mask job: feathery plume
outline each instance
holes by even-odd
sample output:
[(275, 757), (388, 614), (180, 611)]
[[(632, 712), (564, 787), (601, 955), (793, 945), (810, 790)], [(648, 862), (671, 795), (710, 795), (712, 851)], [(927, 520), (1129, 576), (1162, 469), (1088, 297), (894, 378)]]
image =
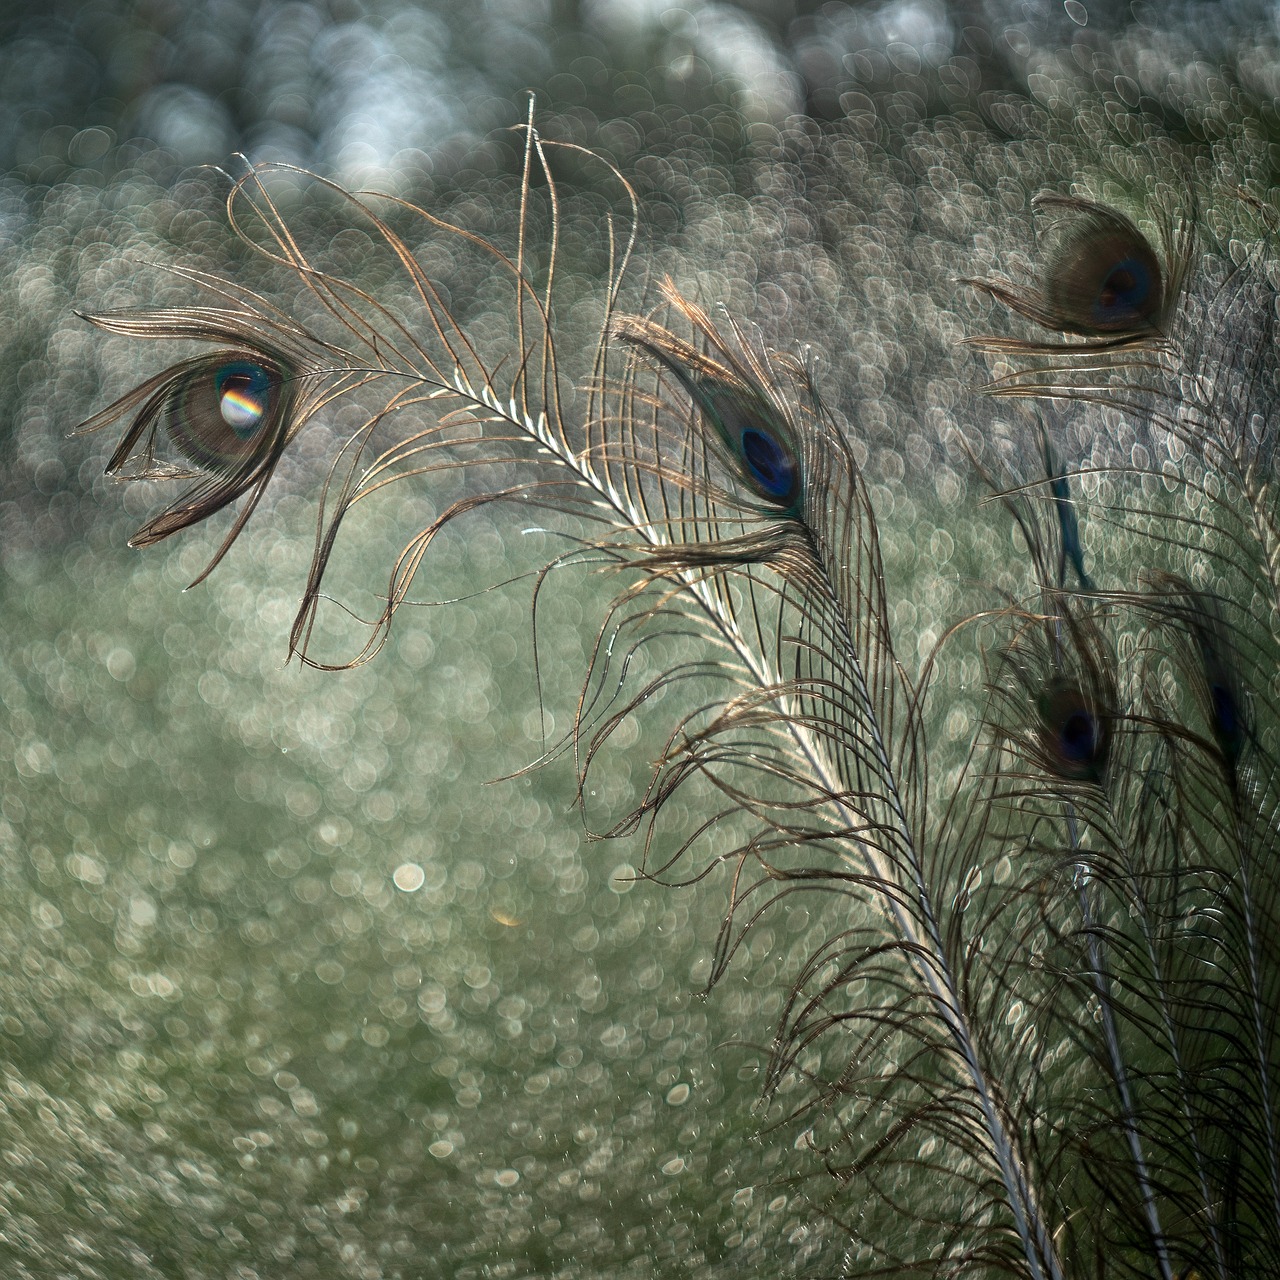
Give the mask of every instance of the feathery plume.
[[(288, 644), (304, 662), (339, 668), (377, 653), (442, 528), (497, 503), (560, 517), (566, 547), (536, 580), (579, 564), (610, 572), (621, 585), (596, 632), (571, 728), (547, 753), (573, 752), (584, 809), (594, 768), (641, 721), (663, 742), (638, 801), (596, 834), (641, 842), (645, 875), (680, 882), (727, 865), (731, 887), (712, 980), (759, 922), (797, 894), (822, 895), (835, 928), (798, 972), (773, 1037), (766, 1089), (803, 1124), (830, 1177), (812, 1201), (849, 1235), (846, 1274), (1233, 1278), (1280, 1274), (1280, 1161), (1275, 1072), (1280, 1062), (1274, 674), (1280, 665), (1274, 461), (1275, 293), (1260, 271), (1195, 262), (1194, 213), (1160, 217), (1154, 243), (1127, 214), (1079, 195), (1042, 195), (1041, 261), (1034, 281), (971, 280), (1031, 333), (970, 338), (999, 365), (986, 393), (1072, 414), (1120, 411), (1145, 423), (1147, 461), (1070, 470), (1042, 424), (1007, 477), (975, 458), (1025, 551), (1025, 591), (955, 625), (915, 663), (904, 660), (858, 428), (823, 399), (814, 369), (665, 283), (652, 313), (627, 314), (618, 301), (634, 235), (635, 196), (614, 173), (628, 216), (604, 226), (610, 261), (599, 340), (582, 388), (560, 368), (554, 151), (529, 122), (516, 253), (399, 202), (383, 208), (339, 191), (402, 271), (413, 313), (313, 266), (271, 200), (267, 171), (249, 170), (228, 197), (231, 224), (298, 277), (332, 339), (243, 288), (187, 271), (213, 305), (87, 317), (110, 333), (197, 340), (216, 348), (155, 376), (83, 424), (87, 431), (128, 423), (108, 470), (143, 479), (188, 479), (192, 486), (135, 535), (146, 546), (243, 501), (211, 570), (262, 502), (280, 459), (319, 413), (344, 396), (370, 397), (371, 411), (336, 451), (321, 498), (315, 554)], [(317, 653), (327, 572), (342, 526), (379, 493), (462, 474), (457, 497), (403, 545), (361, 644), (343, 661)], [(471, 246), (506, 284), (511, 336), (505, 345), (461, 319), (392, 222), (399, 217)], [(955, 745), (942, 740), (948, 692), (938, 673), (976, 640), (985, 664), (985, 710)], [(529, 199), (544, 184), (553, 217), (543, 269), (532, 268)], [(1094, 533), (1126, 532), (1124, 562), (1090, 547), (1076, 502)], [(797, 1104), (779, 1086), (797, 1075), (807, 1083)]]

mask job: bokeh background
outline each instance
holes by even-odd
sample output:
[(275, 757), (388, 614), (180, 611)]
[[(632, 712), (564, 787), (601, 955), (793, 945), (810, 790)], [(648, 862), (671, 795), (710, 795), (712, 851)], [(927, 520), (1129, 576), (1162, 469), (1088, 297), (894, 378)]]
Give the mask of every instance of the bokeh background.
[[(933, 0), (813, 4), (499, 0), (481, 4), (11, 1), (0, 12), (0, 1273), (15, 1277), (233, 1278), (831, 1276), (859, 1273), (838, 1219), (859, 1214), (858, 1190), (827, 1181), (784, 1090), (764, 1106), (760, 1078), (781, 1002), (804, 957), (835, 927), (818, 905), (790, 898), (761, 924), (711, 993), (705, 992), (726, 893), (722, 878), (679, 889), (638, 880), (636, 843), (589, 841), (566, 757), (514, 778), (565, 725), (611, 585), (587, 573), (554, 585), (539, 613), (542, 686), (534, 680), (529, 573), (559, 549), (553, 534), (482, 516), (437, 545), (419, 595), (444, 604), (405, 611), (389, 647), (372, 666), (332, 675), (283, 663), (333, 434), (321, 424), (213, 578), (184, 595), (225, 534), (226, 520), (141, 553), (124, 545), (159, 497), (100, 476), (114, 439), (70, 435), (74, 425), (188, 349), (106, 338), (74, 313), (196, 298), (170, 263), (225, 273), (292, 306), (303, 299), (227, 229), (223, 165), (278, 161), (406, 198), (512, 248), (528, 90), (545, 136), (593, 148), (633, 184), (640, 199), (639, 244), (627, 300), (643, 307), (663, 273), (784, 345), (813, 344), (827, 397), (850, 421), (875, 474), (890, 573), (905, 591), (896, 620), (923, 652), (983, 576), (1000, 587), (1001, 551), (984, 533), (955, 433), (997, 449), (1009, 425), (974, 402), (981, 369), (958, 342), (990, 318), (957, 280), (1028, 262), (1034, 192), (1077, 185), (1197, 210), (1219, 242), (1231, 242), (1240, 188), (1266, 203), (1280, 158), (1280, 29), (1274, 4)], [(617, 180), (584, 160), (563, 173), (567, 352), (600, 310), (603, 213), (620, 208)], [(280, 197), (301, 244), (355, 281), (388, 289), (386, 266), (340, 205), (298, 180)], [(380, 582), (400, 536), (450, 496), (443, 480), (347, 531), (342, 574)], [(461, 312), (487, 325), (480, 259), (459, 250), (432, 259)], [(602, 771), (588, 813), (608, 817), (647, 776), (643, 744)]]

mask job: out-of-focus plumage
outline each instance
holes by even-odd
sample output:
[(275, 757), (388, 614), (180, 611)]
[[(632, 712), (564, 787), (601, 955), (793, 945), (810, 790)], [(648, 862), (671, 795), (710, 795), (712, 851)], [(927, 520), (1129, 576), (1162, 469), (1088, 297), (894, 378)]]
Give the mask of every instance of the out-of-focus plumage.
[[(1275, 686), (1280, 664), (1280, 553), (1274, 481), (1276, 295), (1256, 259), (1236, 267), (1195, 240), (1193, 210), (1126, 213), (1072, 193), (1040, 197), (1040, 264), (1030, 277), (966, 281), (1009, 309), (1007, 332), (968, 338), (992, 362), (989, 396), (1043, 403), (1016, 458), (972, 456), (1018, 534), (1026, 589), (955, 625), (923, 653), (894, 626), (868, 472), (855, 450), (859, 427), (823, 400), (815, 370), (665, 284), (651, 314), (624, 314), (616, 304), (633, 232), (627, 217), (602, 229), (612, 247), (599, 346), (581, 392), (559, 366), (555, 232), (533, 269), (524, 207), (514, 255), (395, 201), (383, 216), (346, 196), (405, 275), (412, 315), (314, 267), (270, 200), (268, 174), (249, 171), (229, 197), (233, 224), (267, 232), (266, 252), (292, 271), (337, 339), (324, 337), (246, 289), (190, 271), (212, 306), (89, 317), (111, 333), (200, 340), (216, 348), (156, 375), (84, 425), (129, 424), (108, 470), (191, 485), (134, 537), (145, 546), (243, 500), (213, 568), (263, 499), (279, 460), (317, 414), (341, 396), (374, 396), (369, 414), (337, 449), (321, 503), (316, 551), (289, 644), (306, 662), (345, 665), (316, 651), (326, 574), (343, 523), (390, 485), (450, 483), (450, 502), (404, 545), (354, 662), (376, 653), (441, 529), (492, 503), (563, 514), (567, 548), (542, 574), (583, 563), (619, 574), (621, 586), (599, 629), (569, 735), (583, 788), (624, 723), (655, 723), (664, 743), (639, 802), (600, 834), (643, 841), (648, 874), (675, 880), (727, 863), (732, 887), (715, 972), (723, 972), (744, 932), (794, 893), (824, 894), (830, 937), (796, 974), (780, 1025), (742, 1033), (773, 1044), (769, 1089), (798, 1074), (808, 1087), (784, 1095), (830, 1174), (809, 1196), (849, 1234), (845, 1274), (1194, 1277), (1280, 1276), (1280, 948)], [(509, 283), (510, 338), (504, 350), (462, 322), (392, 222), (402, 217), (465, 243)], [(944, 666), (976, 651), (985, 667), (981, 718), (948, 735)], [(1085, 464), (1066, 457), (1051, 426), (1094, 419), (1098, 442)], [(554, 211), (549, 147), (529, 128), (524, 193), (545, 184)], [(1137, 421), (1141, 444), (1121, 458), (1105, 440), (1106, 411)], [(675, 657), (645, 668), (635, 657), (650, 648)]]

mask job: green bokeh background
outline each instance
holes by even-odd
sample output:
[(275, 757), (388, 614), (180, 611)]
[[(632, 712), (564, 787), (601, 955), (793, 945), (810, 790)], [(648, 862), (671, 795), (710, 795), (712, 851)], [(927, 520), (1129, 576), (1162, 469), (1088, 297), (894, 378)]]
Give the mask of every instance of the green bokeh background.
[[(162, 266), (177, 260), (278, 289), (224, 228), (218, 177), (192, 168), (238, 149), (397, 191), (510, 240), (522, 89), (539, 89), (546, 134), (595, 146), (634, 180), (644, 201), (636, 300), (667, 270), (761, 323), (768, 338), (823, 346), (833, 398), (858, 424), (877, 477), (891, 574), (907, 589), (896, 623), (926, 645), (981, 575), (999, 581), (1007, 550), (970, 505), (942, 425), (1001, 433), (971, 407), (972, 360), (952, 353), (977, 302), (953, 301), (960, 253), (1003, 261), (988, 232), (1003, 207), (1027, 249), (1027, 193), (1105, 165), (1096, 130), (1065, 151), (1085, 102), (1123, 140), (1115, 105), (1153, 126), (1201, 177), (1233, 155), (1235, 180), (1270, 190), (1276, 36), (1262, 8), (1185, 5), (1157, 31), (1138, 8), (1090, 6), (1090, 26), (1057, 5), (647, 6), (613, 5), (482, 6), (465, 18), (394, 5), (68, 5), (0, 15), (3, 112), (0, 560), (0, 1268), (9, 1277), (699, 1277), (857, 1274), (840, 1232), (820, 1212), (830, 1189), (783, 1094), (763, 1108), (760, 1075), (787, 983), (833, 923), (796, 898), (775, 910), (710, 994), (704, 994), (726, 894), (721, 877), (678, 890), (636, 879), (638, 844), (589, 842), (568, 757), (511, 779), (569, 724), (582, 667), (613, 586), (588, 571), (557, 577), (539, 614), (542, 691), (534, 679), (529, 573), (560, 549), (553, 537), (501, 516), (478, 518), (436, 547), (420, 598), (461, 602), (409, 610), (374, 665), (331, 675), (282, 661), (311, 546), (326, 440), (285, 468), (271, 500), (211, 580), (185, 595), (222, 535), (199, 529), (141, 554), (123, 544), (158, 498), (100, 479), (113, 440), (67, 432), (169, 357), (91, 332), (73, 311), (192, 297)], [(398, 531), (443, 497), (431, 492), (345, 531), (343, 574), (380, 582)], [(332, 208), (297, 193), (299, 232), (376, 283), (378, 266), (335, 232)], [(589, 815), (616, 813), (647, 776), (650, 743), (604, 767)], [(599, 273), (570, 243), (567, 269), (587, 320)], [(384, 100), (417, 125), (398, 135), (374, 109)]]

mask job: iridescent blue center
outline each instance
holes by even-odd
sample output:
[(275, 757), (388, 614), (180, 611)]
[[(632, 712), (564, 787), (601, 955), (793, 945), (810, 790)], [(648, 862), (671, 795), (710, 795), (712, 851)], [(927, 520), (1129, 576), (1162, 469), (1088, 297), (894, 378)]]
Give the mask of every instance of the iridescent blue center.
[(248, 440), (255, 434), (266, 418), (271, 389), (271, 375), (260, 365), (244, 361), (238, 361), (227, 364), (215, 374), (215, 389), (221, 418), (241, 440)]
[(1235, 701), (1229, 690), (1220, 684), (1215, 684), (1210, 688), (1215, 726), (1220, 735), (1227, 737), (1234, 737), (1240, 727)]
[(1059, 734), (1060, 748), (1065, 759), (1074, 764), (1087, 764), (1093, 762), (1097, 748), (1096, 724), (1093, 718), (1087, 711), (1081, 710), (1070, 715), (1062, 725)]
[(1153, 280), (1149, 265), (1136, 257), (1128, 257), (1114, 266), (1103, 280), (1095, 305), (1095, 317), (1099, 324), (1115, 323), (1119, 318), (1143, 316), (1152, 298)]
[(1041, 740), (1045, 749), (1047, 766), (1061, 777), (1082, 780), (1099, 780), (1105, 764), (1108, 747), (1106, 722), (1098, 716), (1091, 702), (1079, 687), (1071, 683), (1056, 684), (1042, 699), (1039, 707), (1042, 725)]
[(1237, 698), (1230, 688), (1219, 682), (1211, 682), (1209, 689), (1213, 721), (1213, 729), (1220, 748), (1228, 759), (1233, 761), (1238, 758), (1243, 748), (1247, 730)]
[(749, 472), (760, 490), (768, 497), (784, 501), (792, 496), (796, 481), (796, 464), (789, 451), (772, 436), (757, 428), (746, 428), (741, 433), (739, 440), (741, 452)]

